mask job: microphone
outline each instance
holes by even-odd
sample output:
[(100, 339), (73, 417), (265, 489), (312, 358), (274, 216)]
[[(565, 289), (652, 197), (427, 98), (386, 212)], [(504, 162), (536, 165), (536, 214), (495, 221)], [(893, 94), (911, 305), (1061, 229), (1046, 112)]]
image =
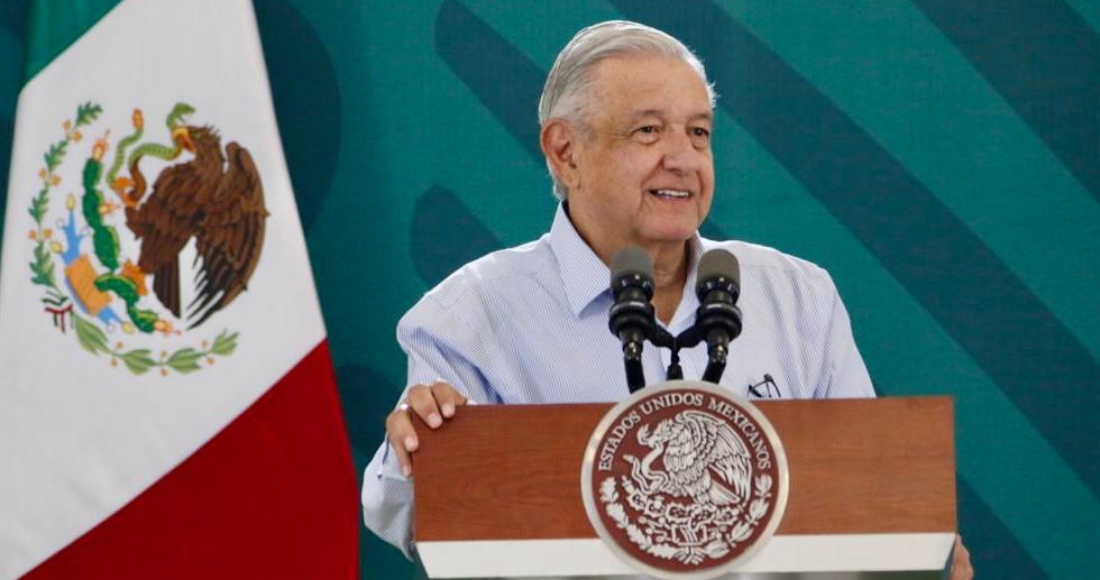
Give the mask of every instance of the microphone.
[(740, 273), (738, 259), (727, 250), (715, 249), (702, 254), (698, 265), (696, 291), (700, 304), (696, 314), (696, 342), (704, 338), (708, 346), (709, 361), (702, 380), (718, 384), (726, 365), (729, 343), (742, 332), (742, 314), (736, 303), (740, 293)]
[(621, 340), (628, 385), (632, 394), (645, 386), (644, 372), (642, 367), (641, 356), (644, 341), (655, 325), (654, 309), (650, 301), (654, 293), (653, 264), (648, 254), (637, 246), (629, 246), (614, 254), (610, 266), (611, 274), (610, 287), (615, 301), (609, 312), (609, 327), (612, 333)]

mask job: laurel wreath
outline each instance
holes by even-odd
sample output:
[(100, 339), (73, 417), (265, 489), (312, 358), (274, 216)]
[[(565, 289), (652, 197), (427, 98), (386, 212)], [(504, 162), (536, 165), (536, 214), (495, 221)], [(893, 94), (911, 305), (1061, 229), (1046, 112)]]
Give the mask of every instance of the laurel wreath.
[(51, 314), (55, 326), (65, 333), (65, 316), (71, 317), (78, 342), (83, 349), (95, 355), (105, 354), (109, 356), (112, 366), (118, 366), (120, 361), (133, 375), (142, 375), (155, 368), (159, 368), (163, 376), (168, 376), (169, 370), (184, 374), (192, 373), (203, 368), (200, 364), (203, 360), (209, 365), (215, 364), (215, 357), (225, 357), (233, 354), (237, 346), (238, 333), (224, 330), (214, 338), (213, 343), (203, 340), (199, 348), (185, 347), (172, 352), (162, 351), (157, 359), (153, 357), (151, 349), (141, 348), (125, 350), (123, 342), (118, 342), (112, 347), (105, 331), (75, 310), (71, 298), (58, 286), (54, 255), (63, 252), (62, 242), (52, 239), (52, 230), (43, 224), (50, 205), (50, 192), (61, 183), (61, 176), (57, 174), (72, 143), (79, 143), (83, 137), (81, 129), (90, 125), (99, 117), (103, 109), (99, 104), (89, 102), (78, 105), (74, 121), (66, 120), (63, 124), (64, 134), (62, 139), (50, 145), (43, 157), (45, 166), (37, 172), (42, 181), (42, 187), (32, 199), (28, 211), (36, 226), (29, 234), (35, 242), (33, 253), (34, 259), (29, 264), (32, 273), (31, 282), (44, 288), (41, 300), (47, 313)]
[(85, 350), (94, 354), (104, 353), (112, 357), (112, 365), (117, 366), (120, 360), (134, 375), (141, 375), (153, 368), (160, 368), (165, 375), (168, 369), (184, 374), (190, 373), (201, 369), (199, 362), (205, 357), (208, 364), (214, 364), (213, 355), (227, 356), (233, 353), (237, 345), (238, 332), (230, 334), (225, 330), (215, 338), (213, 344), (203, 341), (201, 350), (189, 347), (180, 349), (170, 353), (162, 351), (159, 359), (153, 359), (151, 349), (140, 348), (122, 352), (123, 343), (117, 343), (116, 348), (109, 347), (107, 334), (96, 325), (79, 317), (74, 317), (76, 333), (80, 344)]
[[(667, 527), (667, 523), (642, 516), (638, 521), (647, 527), (643, 529), (633, 522), (620, 502), (618, 486), (613, 476), (605, 479), (600, 484), (600, 499), (605, 505), (605, 512), (615, 523), (618, 528), (626, 532), (629, 539), (643, 551), (659, 558), (668, 560), (675, 559), (685, 564), (696, 566), (706, 559), (718, 559), (725, 556), (738, 545), (748, 539), (770, 507), (770, 500), (773, 481), (770, 475), (762, 474), (754, 478), (753, 498), (743, 516), (737, 509), (737, 521), (725, 532), (702, 547), (694, 546), (680, 546), (663, 541), (663, 534), (656, 533), (658, 528)], [(635, 487), (630, 479), (623, 475), (622, 486), (628, 497), (628, 502), (637, 509), (661, 508), (663, 503), (662, 495), (651, 498)]]
[(80, 128), (88, 125), (96, 119), (103, 110), (98, 104), (86, 103), (78, 106), (75, 123), (66, 120), (63, 126), (65, 133), (63, 139), (51, 145), (44, 155), (45, 167), (38, 172), (43, 182), (42, 187), (32, 200), (28, 212), (35, 221), (36, 227), (32, 234), (36, 242), (34, 250), (34, 261), (30, 263), (33, 283), (46, 287), (46, 296), (41, 300), (46, 304), (61, 308), (67, 305), (69, 298), (57, 285), (53, 260), (46, 243), (51, 237), (51, 231), (43, 226), (43, 221), (50, 204), (49, 191), (60, 183), (61, 177), (55, 173), (63, 161), (69, 144), (80, 141), (82, 137)]

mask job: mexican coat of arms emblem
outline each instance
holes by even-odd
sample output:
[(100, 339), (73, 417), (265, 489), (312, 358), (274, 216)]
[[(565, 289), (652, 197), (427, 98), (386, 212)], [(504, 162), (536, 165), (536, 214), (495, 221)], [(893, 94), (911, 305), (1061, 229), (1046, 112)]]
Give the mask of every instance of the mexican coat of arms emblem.
[[(224, 146), (216, 127), (187, 122), (196, 109), (179, 102), (165, 115), (163, 127), (149, 126), (141, 109), (133, 109), (128, 128), (96, 127), (104, 107), (91, 101), (78, 106), (74, 117), (59, 123), (63, 134), (45, 150), (37, 190), (27, 209), (34, 223), (29, 235), (33, 247), (30, 264), (31, 282), (41, 288), (41, 303), (58, 331), (74, 334), (81, 348), (137, 375), (156, 369), (163, 375), (194, 372), (235, 351), (240, 333), (227, 329), (187, 343), (188, 337), (244, 293), (262, 255), (267, 210), (260, 175), (249, 151), (234, 141)], [(67, 159), (83, 153), (83, 165), (66, 164)], [(160, 335), (160, 343), (148, 339)]]
[(598, 534), (616, 554), (641, 571), (660, 578), (711, 578), (733, 570), (760, 549), (778, 526), (784, 512), (788, 490), (788, 470), (782, 445), (765, 416), (749, 402), (712, 384), (695, 381), (674, 381), (641, 390), (613, 408), (596, 428), (589, 443), (582, 469), (582, 492), (589, 518)]

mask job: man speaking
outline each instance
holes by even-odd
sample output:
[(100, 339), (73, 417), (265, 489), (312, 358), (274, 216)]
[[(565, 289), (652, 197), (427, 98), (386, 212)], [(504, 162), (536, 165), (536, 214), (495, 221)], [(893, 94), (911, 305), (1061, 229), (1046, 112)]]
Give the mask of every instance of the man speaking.
[[(699, 59), (678, 40), (658, 30), (631, 22), (611, 21), (584, 28), (561, 51), (547, 79), (539, 105), (540, 143), (560, 202), (548, 233), (528, 244), (490, 254), (461, 268), (425, 295), (398, 323), (398, 340), (408, 356), (408, 389), (386, 423), (387, 438), (366, 470), (362, 497), (366, 526), (407, 554), (412, 554), (412, 479), (419, 440), (410, 417), (413, 412), (435, 429), (467, 403), (494, 404), (617, 402), (629, 394), (621, 363), (623, 344), (608, 329), (608, 313), (614, 300), (608, 285), (611, 258), (627, 246), (639, 246), (653, 262), (653, 306), (658, 324), (674, 337), (693, 326), (700, 301), (695, 292), (700, 256), (716, 247), (730, 251), (740, 264), (740, 307), (744, 321), (742, 335), (729, 346), (728, 364), (719, 384), (745, 398), (817, 398), (874, 397), (874, 390), (852, 335), (848, 314), (829, 275), (819, 267), (773, 249), (741, 242), (704, 240), (696, 233), (712, 205), (715, 178), (711, 145), (716, 97)], [(684, 377), (702, 377), (709, 362), (706, 343), (679, 352)], [(647, 348), (640, 355), (645, 376), (662, 378), (671, 361), (667, 349)], [(956, 578), (971, 577), (969, 559), (960, 563), (961, 548), (952, 569)]]

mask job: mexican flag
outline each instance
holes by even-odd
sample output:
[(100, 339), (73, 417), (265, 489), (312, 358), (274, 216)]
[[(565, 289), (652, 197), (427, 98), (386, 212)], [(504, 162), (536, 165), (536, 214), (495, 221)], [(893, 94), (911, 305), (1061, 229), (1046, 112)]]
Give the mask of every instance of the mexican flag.
[(0, 578), (356, 578), (359, 500), (323, 323), (277, 127), (252, 4), (246, 0), (33, 1), (26, 81), (19, 98), (0, 267)]

